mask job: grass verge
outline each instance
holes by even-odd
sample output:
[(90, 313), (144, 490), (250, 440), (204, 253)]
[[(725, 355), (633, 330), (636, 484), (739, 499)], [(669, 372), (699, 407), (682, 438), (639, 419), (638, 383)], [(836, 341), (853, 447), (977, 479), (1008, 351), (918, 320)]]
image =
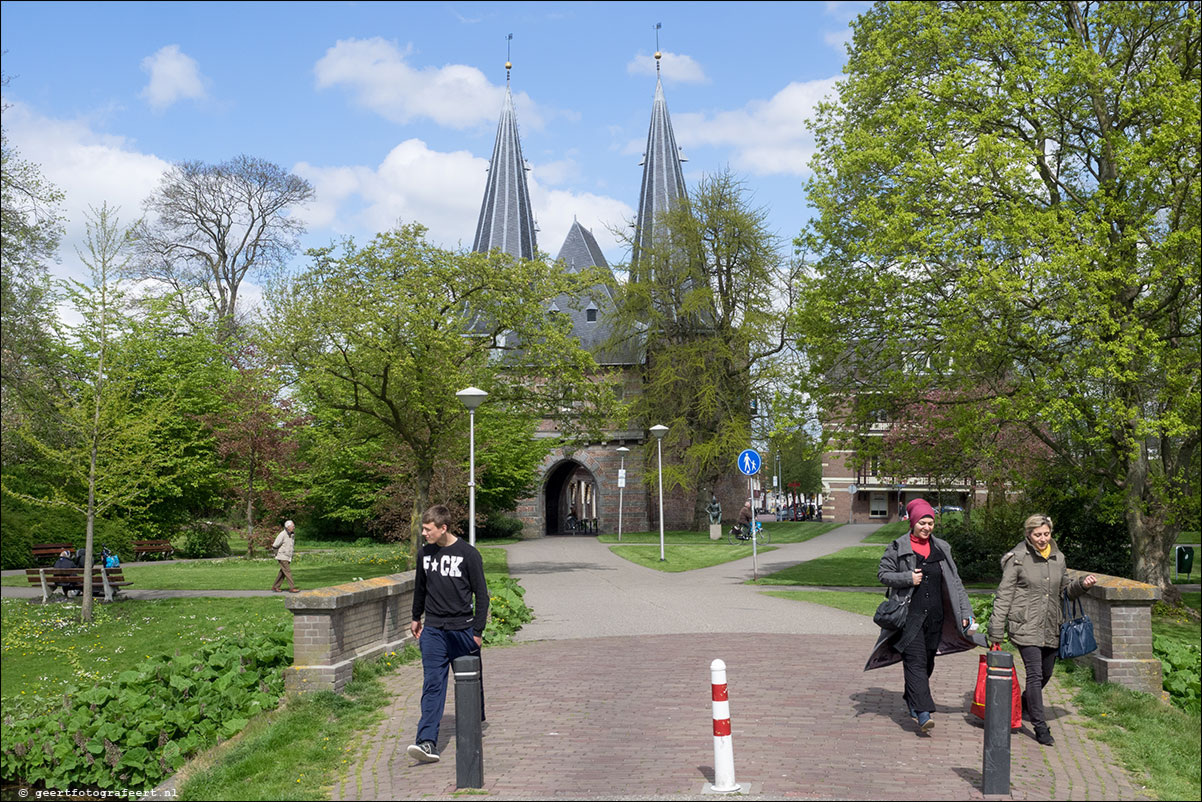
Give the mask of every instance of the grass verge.
[(848, 591), (764, 591), (765, 595), (774, 596), (790, 600), (809, 602), (867, 616), (872, 617), (883, 598), (882, 593), (875, 593)]
[[(876, 574), (884, 549), (879, 545), (860, 545), (846, 548), (827, 556), (800, 563), (759, 579), (753, 584), (774, 585), (797, 585), (847, 587), (876, 587), (880, 585)], [(964, 583), (966, 588), (996, 588), (997, 582)]]
[[(619, 545), (611, 546), (611, 551), (623, 558), (642, 566), (665, 572), (682, 572), (716, 565), (752, 556), (752, 547), (748, 545), (731, 546), (727, 544), (701, 545), (690, 545), (677, 544), (664, 546), (665, 561), (660, 561), (660, 550), (658, 545)], [(758, 548), (758, 553), (762, 554), (775, 549), (772, 545)]]
[(354, 739), (381, 719), (390, 696), (380, 677), (405, 663), (420, 660), (420, 651), (410, 644), (403, 652), (386, 654), (375, 660), (355, 664), (353, 681), (340, 694), (321, 692), (290, 698), (283, 708), (253, 720), (238, 737), (210, 751), (186, 767), (177, 778), (180, 800), (299, 800), (327, 798), (330, 780), (353, 759)]
[[(763, 524), (764, 528), (769, 534), (773, 543), (780, 544), (803, 542), (843, 525), (831, 522), (768, 522)], [(723, 528), (722, 540), (716, 541), (711, 540), (708, 532), (698, 532), (679, 530), (665, 531), (664, 536), (664, 544), (685, 544), (702, 545), (718, 543), (724, 543), (731, 526), (727, 523)], [(599, 542), (610, 544), (659, 544), (660, 540), (658, 531), (624, 533), (620, 542), (615, 533), (602, 534), (597, 537)]]
[(1202, 799), (1202, 762), (1199, 757), (1202, 752), (1202, 718), (1196, 713), (1188, 713), (1162, 702), (1151, 694), (1139, 693), (1111, 683), (1099, 684), (1093, 680), (1089, 667), (1065, 661), (1060, 675), (1077, 691), (1074, 701), (1079, 710), (1088, 720), (1087, 726), (1091, 736), (1109, 745), (1117, 759), (1143, 782), (1155, 797), (1167, 800)]
[(94, 606), (94, 621), (88, 624), (79, 623), (80, 604), (75, 600), (40, 606), (18, 599), (4, 599), (0, 605), (0, 623), (3, 631), (0, 647), (3, 671), (0, 675), (0, 694), (5, 698), (40, 696), (55, 697), (70, 685), (107, 678), (132, 667), (152, 655), (186, 652), (228, 633), (269, 628), (292, 618), (280, 599), (234, 599), (194, 598), (145, 601), (122, 601)]

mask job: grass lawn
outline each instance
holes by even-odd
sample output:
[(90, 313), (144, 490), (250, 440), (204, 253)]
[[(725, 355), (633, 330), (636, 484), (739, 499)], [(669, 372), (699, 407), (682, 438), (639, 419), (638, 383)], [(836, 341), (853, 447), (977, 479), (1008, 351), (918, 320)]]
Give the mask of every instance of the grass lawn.
[(848, 547), (830, 555), (798, 564), (759, 579), (757, 584), (871, 587), (878, 586), (877, 570), (884, 548), (878, 545)]
[(809, 602), (872, 617), (883, 598), (883, 594), (874, 592), (836, 591), (764, 591), (765, 595), (774, 596), (791, 600)]
[(152, 655), (190, 650), (227, 632), (271, 627), (292, 620), (281, 598), (245, 599), (216, 599), (195, 598), (145, 601), (122, 601), (94, 606), (94, 622), (81, 625), (78, 601), (36, 605), (20, 599), (4, 599), (0, 607), (3, 634), (0, 640), (0, 694), (6, 699), (30, 695), (56, 696), (68, 685), (96, 681), (128, 669)]
[(1194, 592), (1182, 592), (1181, 594), (1183, 603), (1198, 612), (1202, 612), (1202, 592), (1192, 591)]
[[(754, 584), (779, 585), (801, 585), (847, 587), (874, 587), (881, 586), (876, 575), (884, 548), (880, 545), (860, 545), (846, 548), (830, 555), (801, 563), (759, 579)], [(964, 583), (967, 588), (996, 588), (997, 582)]]
[[(124, 577), (133, 583), (132, 589), (190, 590), (268, 590), (277, 575), (278, 563), (270, 558), (231, 557), (223, 560), (173, 560), (144, 565), (123, 566)], [(294, 582), (303, 590), (406, 571), (409, 563), (407, 545), (389, 545), (369, 548), (347, 548), (327, 553), (297, 553), (291, 567)], [(0, 581), (5, 586), (24, 586), (28, 584), (25, 575), (3, 577)]]
[[(797, 543), (806, 541), (843, 525), (831, 522), (768, 522), (763, 524), (765, 531), (769, 533), (772, 542), (776, 544)], [(665, 531), (664, 536), (664, 544), (702, 544), (725, 543), (730, 526), (724, 524), (722, 540), (712, 542), (708, 532), (697, 532), (678, 530)], [(621, 544), (637, 544), (652, 543), (659, 546), (659, 531), (622, 533)], [(600, 534), (597, 539), (601, 543), (615, 544), (619, 543), (616, 533)]]
[(909, 532), (909, 525), (907, 521), (896, 521), (884, 525), (860, 542), (867, 543), (873, 543), (888, 544), (901, 535)]
[[(640, 565), (665, 572), (682, 572), (716, 565), (752, 556), (752, 545), (709, 544), (689, 545), (680, 544), (670, 545), (664, 544), (665, 561), (660, 561), (660, 550), (658, 545), (619, 545), (611, 546), (611, 551), (623, 558)], [(769, 545), (758, 549), (759, 555), (774, 550), (773, 546)]]

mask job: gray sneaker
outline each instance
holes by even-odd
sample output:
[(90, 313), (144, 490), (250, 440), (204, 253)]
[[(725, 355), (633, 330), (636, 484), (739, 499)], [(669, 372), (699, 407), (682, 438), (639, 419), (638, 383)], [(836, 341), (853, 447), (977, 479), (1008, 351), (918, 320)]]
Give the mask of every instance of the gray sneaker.
[(428, 741), (424, 741), (417, 744), (410, 745), (407, 749), (407, 754), (412, 758), (422, 763), (432, 763), (440, 761), (440, 757), (436, 750), (436, 745), (432, 742)]

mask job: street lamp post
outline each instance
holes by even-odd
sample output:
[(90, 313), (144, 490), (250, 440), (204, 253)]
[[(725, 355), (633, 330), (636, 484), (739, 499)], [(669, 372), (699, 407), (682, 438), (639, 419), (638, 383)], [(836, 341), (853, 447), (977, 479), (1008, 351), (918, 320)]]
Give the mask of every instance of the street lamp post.
[(664, 523), (662, 477), (662, 438), (669, 431), (668, 427), (660, 424), (654, 426), (650, 428), (651, 433), (656, 437), (657, 443), (658, 480), (659, 500), (659, 518), (661, 561), (665, 561), (664, 536)]
[(775, 484), (777, 512), (778, 520), (781, 518), (781, 500), (783, 488), (781, 482), (780, 459), (780, 453), (775, 453), (776, 475)]
[(488, 395), (488, 393), (475, 387), (469, 387), (456, 393), (457, 397), (469, 412), (470, 428), (469, 493), (469, 542), (473, 547), (475, 544), (475, 486), (474, 463), (474, 413), (476, 409)]
[(625, 457), (630, 449), (622, 445), (615, 450), (620, 454), (621, 461), (618, 486), (619, 486), (619, 502), (618, 519), (617, 536), (618, 542), (621, 542), (622, 528), (623, 498), (625, 483), (625, 470), (624, 463)]

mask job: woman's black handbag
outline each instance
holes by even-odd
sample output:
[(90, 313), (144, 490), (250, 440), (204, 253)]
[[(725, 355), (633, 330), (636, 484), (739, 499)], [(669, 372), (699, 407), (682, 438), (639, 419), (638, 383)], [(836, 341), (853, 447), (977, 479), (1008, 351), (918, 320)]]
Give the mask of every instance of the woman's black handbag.
[(873, 617), (874, 623), (883, 628), (896, 629), (902, 629), (907, 619), (911, 594), (905, 594), (904, 598), (899, 598), (891, 595), (880, 604)]
[(1079, 600), (1072, 600), (1072, 615), (1077, 616), (1069, 620), (1069, 599), (1066, 591), (1062, 598), (1062, 609), (1065, 619), (1061, 625), (1059, 649), (1059, 658), (1066, 659), (1078, 657), (1094, 652), (1097, 648), (1091, 619), (1081, 611)]

